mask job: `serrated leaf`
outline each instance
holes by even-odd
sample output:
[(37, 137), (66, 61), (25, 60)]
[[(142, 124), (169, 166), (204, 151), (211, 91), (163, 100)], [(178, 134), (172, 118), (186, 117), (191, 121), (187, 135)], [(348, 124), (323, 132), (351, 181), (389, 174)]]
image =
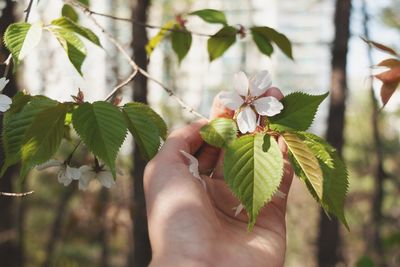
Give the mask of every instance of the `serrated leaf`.
[(11, 24), (7, 29), (4, 35), (4, 42), (6, 46), (10, 51), (12, 55), (14, 63), (14, 70), (16, 69), (20, 62), (27, 55), (37, 46), (40, 41), (43, 27), (41, 23), (36, 23), (32, 24), (24, 22), (19, 23)]
[(86, 48), (83, 43), (78, 37), (75, 33), (63, 28), (59, 27), (48, 27), (49, 31), (55, 36), (61, 45), (64, 49), (70, 61), (77, 71), (82, 75), (81, 67), (86, 57), (87, 52)]
[(174, 20), (170, 20), (164, 24), (158, 33), (153, 37), (152, 37), (146, 45), (146, 47), (145, 47), (147, 55), (150, 57), (150, 56), (159, 43), (165, 38), (172, 28), (176, 25), (176, 21)]
[(223, 148), (221, 147), (225, 147), (235, 139), (237, 138), (237, 130), (238, 132), (237, 126), (234, 120), (225, 118), (218, 118), (213, 120), (204, 126), (200, 130), (200, 134), (204, 141), (213, 146)]
[(283, 34), (279, 32), (272, 28), (263, 26), (264, 27), (253, 27), (250, 29), (254, 40), (260, 51), (265, 54), (269, 56), (271, 55), (272, 51), (268, 54), (269, 48), (271, 42), (275, 43), (278, 47), (285, 55), (291, 59), (293, 59), (292, 50), (292, 46), (290, 40)]
[(249, 229), (253, 228), (260, 210), (272, 197), (279, 187), (282, 178), (283, 170), (283, 161), (282, 154), (277, 143), (273, 137), (267, 135), (257, 134), (255, 135), (246, 135), (232, 141), (225, 151), (224, 166), (224, 174), (225, 180), (233, 192), (240, 200), (245, 207), (249, 217)]
[(181, 30), (179, 31), (175, 31), (171, 33), (171, 41), (172, 47), (174, 51), (178, 57), (179, 63), (182, 61), (189, 51), (191, 46), (192, 40), (192, 36), (190, 32), (189, 32), (184, 28), (177, 25), (175, 27), (176, 30)]
[(262, 34), (252, 28), (251, 29), (251, 33), (254, 41), (260, 52), (268, 56), (271, 56), (274, 50), (270, 40), (267, 38)]
[(22, 103), (26, 104), (22, 105), (9, 112), (5, 112), (3, 123), (3, 136), (2, 134), (3, 147), (5, 155), (5, 161), (2, 166), (1, 177), (7, 169), (7, 168), (21, 160), (22, 156), (21, 151), (21, 147), (27, 131), (38, 114), (45, 109), (57, 105), (57, 102), (46, 97), (42, 96), (36, 96), (28, 99), (29, 103), (27, 103), (27, 99), (21, 95), (16, 95), (16, 97), (21, 98)]
[(197, 16), (203, 20), (209, 23), (213, 23), (227, 25), (227, 22), (226, 17), (224, 13), (220, 11), (212, 9), (202, 9), (204, 10), (200, 10), (189, 13), (189, 15), (193, 15)]
[(319, 199), (322, 199), (324, 193), (323, 182), (323, 175), (319, 163), (312, 150), (304, 143), (302, 139), (298, 137), (295, 133), (286, 132), (282, 134), (282, 135), (285, 142), (294, 159), (305, 175), (306, 180), (310, 183), (315, 192)]
[(121, 111), (115, 106), (108, 102), (103, 101), (99, 101), (92, 104), (86, 103), (81, 104), (75, 111), (74, 109), (72, 120), (74, 128), (83, 141), (94, 155), (103, 161), (110, 169), (115, 179), (116, 176), (115, 163), (118, 152), (126, 136), (127, 130), (124, 117)]
[(288, 95), (281, 101), (284, 107), (281, 113), (275, 116), (269, 118), (271, 128), (277, 131), (283, 131), (289, 129), (304, 131), (308, 129), (311, 125), (313, 121), (319, 106), (329, 93), (321, 95), (310, 95), (303, 93), (299, 92), (295, 92)]
[(68, 4), (64, 4), (61, 11), (61, 15), (68, 18), (72, 21), (74, 22), (78, 22), (79, 18), (79, 16), (78, 14), (72, 6)]
[(28, 171), (33, 167), (38, 164), (44, 163), (50, 159), (59, 147), (65, 131), (64, 122), (68, 109), (68, 105), (59, 103), (57, 106), (47, 108), (38, 113), (28, 129), (27, 130), (21, 147), (22, 157), (21, 177), (25, 176)]
[(32, 98), (32, 96), (20, 91), (16, 93), (12, 99), (12, 103), (7, 111), (8, 116), (10, 115), (8, 114), (13, 114), (21, 111), (21, 110)]
[(218, 32), (208, 39), (207, 45), (209, 57), (209, 60), (212, 61), (220, 57), (235, 43), (236, 39), (237, 29), (231, 26), (227, 26), (218, 31)]
[(67, 17), (62, 17), (57, 19), (56, 19), (51, 22), (52, 25), (57, 26), (63, 29), (70, 31), (79, 35), (87, 39), (93, 43), (101, 47), (101, 45), (99, 39), (95, 33), (89, 29), (82, 26), (74, 22), (74, 21)]
[[(334, 214), (349, 230), (349, 227), (345, 217), (344, 210), (345, 199), (348, 189), (348, 174), (347, 169), (334, 148), (323, 139), (310, 133), (298, 132), (297, 134), (302, 137), (305, 143), (312, 151), (317, 158), (323, 174), (323, 194), (322, 199), (319, 199), (310, 184), (307, 184), (309, 191), (321, 205), (327, 213)], [(299, 175), (303, 175), (305, 174), (300, 172)]]
[(134, 137), (135, 141), (138, 145), (141, 153), (146, 160), (149, 160), (154, 157), (158, 150), (161, 144), (161, 139), (165, 139), (167, 130), (166, 125), (162, 118), (148, 106), (144, 104), (140, 103), (133, 102), (126, 104), (123, 108), (123, 110), (129, 130)]

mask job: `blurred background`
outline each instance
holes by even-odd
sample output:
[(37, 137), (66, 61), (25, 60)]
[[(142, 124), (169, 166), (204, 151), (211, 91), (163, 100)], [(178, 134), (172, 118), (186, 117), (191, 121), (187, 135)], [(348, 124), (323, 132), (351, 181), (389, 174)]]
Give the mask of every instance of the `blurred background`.
[[(331, 91), (330, 98), (321, 106), (311, 131), (324, 137), (338, 149), (348, 166), (350, 175), (350, 190), (346, 204), (346, 212), (351, 231), (349, 232), (334, 219), (329, 221), (299, 181), (295, 180), (289, 198), (287, 221), (288, 237), (286, 267), (305, 266), (355, 266), (362, 267), (385, 266), (400, 266), (400, 96), (397, 91), (384, 110), (380, 111), (379, 92), (381, 84), (369, 78), (377, 70), (370, 67), (388, 56), (370, 48), (360, 39), (361, 35), (400, 50), (400, 0), (394, 0), (206, 0), (202, 1), (186, 0), (103, 0), (92, 2), (90, 8), (96, 11), (153, 25), (161, 25), (178, 14), (205, 8), (219, 9), (225, 13), (232, 24), (270, 26), (285, 34), (293, 43), (294, 62), (288, 59), (278, 51), (270, 58), (261, 55), (248, 36), (237, 43), (221, 58), (209, 64), (205, 37), (195, 36), (189, 54), (180, 65), (168, 41), (162, 43), (147, 61), (144, 47), (148, 39), (156, 34), (157, 30), (144, 28), (135, 23), (99, 18), (100, 22), (129, 50), (137, 63), (170, 88), (186, 102), (204, 115), (208, 115), (212, 100), (218, 92), (232, 88), (232, 75), (240, 69), (250, 74), (267, 68), (272, 74), (274, 84), (286, 94), (297, 90), (317, 94)], [(142, 185), (142, 176), (145, 163), (135, 149), (132, 140), (128, 138), (117, 161), (124, 174), (118, 177), (116, 186), (108, 190), (93, 182), (86, 192), (78, 191), (76, 184), (65, 187), (57, 182), (57, 173), (49, 171), (33, 171), (22, 184), (17, 182), (18, 166), (10, 169), (0, 181), (0, 191), (9, 192), (34, 190), (35, 194), (22, 198), (0, 197), (0, 266), (10, 267), (53, 266), (147, 266), (151, 256), (147, 234)], [(57, 42), (45, 34), (35, 53), (29, 56), (5, 91), (9, 95), (24, 89), (33, 94), (43, 94), (61, 101), (71, 100), (80, 87), (88, 101), (101, 100), (112, 88), (130, 74), (130, 66), (85, 16), (81, 14), (81, 23), (95, 31), (101, 38), (104, 50), (87, 42), (88, 56), (83, 66), (83, 78), (75, 71)], [(191, 114), (184, 110), (157, 85), (138, 76), (122, 93), (123, 102), (134, 100), (148, 103), (163, 116), (171, 130), (195, 119)], [(0, 0), (0, 36), (10, 23), (21, 21), (28, 1)], [(35, 0), (29, 22), (41, 20), (47, 23), (60, 16), (62, 0)], [(193, 31), (212, 34), (218, 29), (191, 17), (187, 27)], [(73, 149), (73, 142), (65, 142), (58, 156), (62, 160)], [(88, 154), (82, 147), (74, 161), (81, 163), (86, 160)], [(9, 54), (1, 43), (0, 60), (4, 61)]]

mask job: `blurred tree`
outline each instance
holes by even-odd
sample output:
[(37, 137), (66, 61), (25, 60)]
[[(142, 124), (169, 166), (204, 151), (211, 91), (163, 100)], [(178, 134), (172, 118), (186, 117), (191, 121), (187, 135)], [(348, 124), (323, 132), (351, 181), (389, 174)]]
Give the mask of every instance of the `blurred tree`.
[[(350, 28), (351, 0), (336, 0), (334, 19), (335, 34), (332, 47), (331, 72), (331, 95), (329, 107), (329, 112), (327, 126), (327, 141), (335, 147), (341, 156), (344, 143), (345, 108), (345, 103), (347, 92), (347, 77), (346, 72), (347, 60), (348, 44), (350, 36)], [(320, 214), (320, 218), (318, 242), (318, 266), (323, 267), (334, 267), (342, 258), (341, 251), (339, 250), (340, 244), (339, 224), (337, 219), (333, 216), (330, 220), (321, 208)]]
[[(381, 231), (383, 223), (383, 212), (382, 210), (383, 206), (384, 190), (383, 186), (386, 176), (383, 165), (384, 158), (383, 157), (383, 146), (379, 126), (379, 111), (378, 102), (375, 96), (372, 79), (372, 71), (369, 77), (371, 77), (370, 84), (370, 93), (372, 105), (371, 123), (372, 127), (373, 145), (373, 151), (374, 161), (372, 173), (374, 178), (372, 205), (371, 224), (370, 226), (371, 232), (366, 241), (368, 248), (367, 254), (374, 256), (377, 264), (382, 267), (386, 266), (384, 256), (384, 251)], [(368, 40), (370, 39), (369, 28), (369, 19), (368, 8), (366, 0), (362, 0), (363, 23), (364, 37)], [(368, 45), (367, 53), (369, 65), (373, 67), (374, 63), (372, 56), (372, 47)]]
[[(148, 265), (151, 259), (151, 249), (148, 234), (147, 219), (143, 185), (143, 179), (144, 169), (147, 163), (140, 154), (136, 146), (133, 152), (134, 163), (132, 172), (133, 182), (131, 214), (133, 225), (133, 245), (128, 257), (128, 266), (132, 266), (143, 267)], [(148, 61), (145, 47), (148, 42), (148, 39), (146, 29), (136, 24), (132, 24), (132, 32), (133, 36), (132, 41), (133, 57), (138, 66), (146, 70)], [(132, 20), (144, 24), (147, 22), (147, 16), (150, 4), (150, 0), (137, 0), (136, 2), (132, 0)], [(135, 78), (133, 88), (133, 100), (137, 102), (147, 103), (147, 78), (142, 75)]]
[[(1, 212), (0, 221), (0, 253), (1, 265), (11, 267), (16, 266), (20, 267), (23, 265), (22, 248), (21, 240), (19, 237), (19, 227), (17, 212), (19, 202), (16, 198), (4, 197), (0, 197), (0, 208)], [(0, 2), (2, 5), (0, 23), (0, 36), (3, 36), (6, 29), (10, 24), (16, 21), (14, 11), (17, 3), (12, 0), (3, 0)], [(18, 171), (18, 167), (15, 166), (10, 168), (0, 180), (0, 191), (10, 192), (14, 191), (13, 183), (13, 179), (16, 175)], [(17, 85), (15, 77), (11, 76), (8, 84), (4, 92), (7, 96), (14, 96), (17, 92)], [(4, 62), (9, 54), (8, 50), (4, 46), (3, 39), (0, 42), (0, 61)], [(2, 149), (0, 149), (0, 159), (1, 165), (3, 164), (4, 156)], [(0, 69), (1, 76), (5, 73), (4, 64)], [(1, 128), (3, 116), (1, 113), (0, 118), (0, 126)]]

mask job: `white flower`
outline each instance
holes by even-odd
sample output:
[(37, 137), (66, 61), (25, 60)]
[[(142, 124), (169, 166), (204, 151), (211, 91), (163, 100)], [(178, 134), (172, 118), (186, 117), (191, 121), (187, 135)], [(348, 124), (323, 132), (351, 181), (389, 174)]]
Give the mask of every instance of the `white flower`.
[(257, 126), (257, 113), (262, 116), (273, 116), (280, 113), (283, 108), (283, 105), (276, 98), (271, 96), (265, 97), (261, 96), (271, 87), (272, 83), (269, 72), (265, 70), (260, 72), (255, 76), (249, 80), (244, 72), (237, 73), (234, 77), (234, 91), (223, 91), (220, 95), (220, 99), (223, 104), (230, 109), (235, 110), (240, 110), (237, 116), (237, 121), (239, 129), (242, 133), (254, 132)]
[[(11, 98), (3, 94), (0, 94), (0, 112), (4, 112), (8, 110), (9, 109), (12, 102)], [(0, 92), (2, 92), (2, 91), (8, 83), (10, 81), (3, 77), (1, 78), (0, 79)]]
[(206, 184), (204, 180), (200, 177), (198, 166), (199, 168), (199, 163), (197, 159), (192, 155), (182, 150), (179, 151), (189, 160), (189, 171), (194, 177), (200, 181), (205, 189), (206, 189)]
[(72, 167), (61, 161), (55, 160), (50, 160), (47, 162), (37, 166), (37, 170), (41, 170), (52, 167), (58, 167), (58, 181), (64, 185), (64, 186), (68, 186), (73, 180), (80, 180), (81, 176), (81, 173), (79, 169)]
[(81, 173), (81, 177), (79, 180), (79, 189), (81, 190), (85, 190), (87, 189), (90, 182), (92, 180), (97, 178), (102, 185), (107, 188), (111, 188), (114, 184), (115, 186), (115, 181), (111, 172), (108, 168), (104, 168), (98, 171), (96, 171), (93, 167), (85, 165), (84, 165), (79, 168), (79, 169)]

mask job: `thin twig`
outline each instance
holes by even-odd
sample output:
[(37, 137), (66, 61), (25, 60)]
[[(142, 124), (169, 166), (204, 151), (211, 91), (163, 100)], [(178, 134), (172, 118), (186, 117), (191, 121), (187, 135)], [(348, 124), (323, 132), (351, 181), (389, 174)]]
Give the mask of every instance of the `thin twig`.
[(18, 197), (23, 197), (34, 193), (34, 191), (28, 191), (30, 192), (18, 193), (14, 193), (4, 192), (0, 192), (0, 196)]
[(139, 70), (138, 69), (134, 69), (134, 70), (130, 76), (126, 79), (116, 86), (114, 88), (107, 96), (105, 99), (105, 101), (107, 101), (120, 89), (126, 85), (134, 79), (137, 74)]
[(30, 0), (27, 7), (24, 11), (26, 13), (25, 18), (25, 20), (23, 21), (28, 22), (28, 20), (31, 10), (33, 4), (33, 0)]
[(79, 5), (84, 11), (90, 15), (95, 15), (108, 18), (111, 19), (121, 21), (128, 22), (133, 24), (139, 26), (152, 29), (158, 29), (167, 31), (172, 32), (179, 32), (190, 33), (194, 35), (206, 37), (211, 37), (212, 35), (213, 34), (209, 34), (191, 31), (191, 30), (176, 28), (168, 28), (161, 26), (152, 25), (140, 22), (140, 21), (133, 20), (129, 18), (124, 18), (111, 15), (98, 12), (94, 11), (90, 9), (86, 6), (76, 2), (75, 0), (70, 0), (70, 3), (72, 3), (75, 5)]
[[(174, 92), (160, 81), (151, 76), (148, 72), (138, 66), (134, 60), (132, 60), (130, 55), (116, 39), (101, 25), (99, 23), (93, 16), (87, 8), (81, 4), (76, 2), (75, 0), (64, 0), (75, 6), (85, 13), (93, 22), (103, 33), (111, 43), (113, 43), (116, 47), (122, 54), (132, 67), (135, 74), (135, 71), (139, 72), (150, 80), (157, 84), (171, 97), (175, 99), (182, 108), (182, 109), (186, 110), (196, 116), (200, 118), (206, 119), (206, 117), (196, 111), (182, 100), (182, 99), (174, 94)], [(117, 85), (117, 90), (113, 89), (114, 93), (119, 89)]]

